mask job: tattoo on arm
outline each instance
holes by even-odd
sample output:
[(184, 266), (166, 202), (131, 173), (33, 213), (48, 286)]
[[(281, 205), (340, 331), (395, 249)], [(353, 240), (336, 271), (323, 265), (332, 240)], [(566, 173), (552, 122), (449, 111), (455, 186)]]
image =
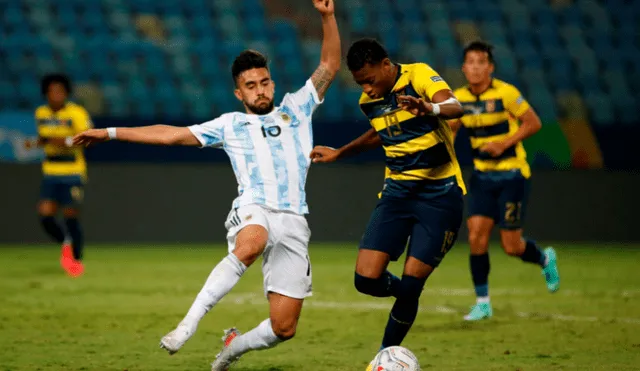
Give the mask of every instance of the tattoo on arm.
[(324, 99), (323, 98), (332, 81), (334, 76), (326, 67), (321, 64), (315, 71), (311, 77), (312, 82), (315, 88), (320, 99)]

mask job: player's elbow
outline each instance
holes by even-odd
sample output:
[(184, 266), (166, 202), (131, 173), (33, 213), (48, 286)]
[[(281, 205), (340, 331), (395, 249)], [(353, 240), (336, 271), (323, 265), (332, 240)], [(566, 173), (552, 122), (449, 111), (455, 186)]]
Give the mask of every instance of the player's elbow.
[(175, 137), (168, 133), (163, 133), (163, 135), (159, 136), (158, 140), (158, 144), (164, 146), (172, 146), (180, 144), (178, 140)]
[(447, 117), (444, 117), (448, 120), (453, 120), (461, 118), (464, 114), (464, 111), (460, 103), (456, 100), (455, 101), (449, 102), (448, 108)]
[(169, 126), (165, 125), (159, 125), (157, 135), (157, 141), (159, 145), (168, 146), (173, 146), (182, 144), (182, 137), (178, 131), (176, 127)]
[(536, 118), (535, 122), (534, 120), (533, 129), (534, 131), (532, 132), (536, 133), (541, 130), (542, 126), (541, 121), (539, 118)]
[(542, 126), (541, 121), (538, 117), (537, 115), (528, 119), (525, 123), (527, 126), (529, 130), (530, 135), (536, 134), (537, 132), (541, 130)]

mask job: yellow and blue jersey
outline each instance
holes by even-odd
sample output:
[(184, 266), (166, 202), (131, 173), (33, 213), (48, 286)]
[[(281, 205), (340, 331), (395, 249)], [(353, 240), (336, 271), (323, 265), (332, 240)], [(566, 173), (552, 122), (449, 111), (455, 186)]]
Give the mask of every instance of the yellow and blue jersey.
[(522, 96), (516, 87), (497, 79), (493, 79), (489, 88), (480, 95), (474, 95), (468, 87), (459, 88), (453, 92), (462, 105), (465, 114), (460, 120), (468, 132), (473, 152), (475, 170), (482, 172), (502, 172), (519, 170), (523, 177), (529, 178), (531, 173), (523, 144), (519, 143), (509, 148), (500, 156), (495, 158), (486, 153), (480, 152), (480, 148), (488, 143), (502, 140), (514, 134), (519, 128), (518, 119), (531, 108), (529, 104)]
[(399, 64), (397, 80), (391, 92), (382, 98), (374, 99), (363, 93), (360, 99), (360, 107), (381, 139), (386, 158), (385, 187), (382, 194), (388, 194), (396, 196), (405, 196), (418, 193), (422, 196), (437, 195), (444, 193), (453, 186), (458, 185), (464, 194), (466, 191), (454, 149), (452, 132), (445, 121), (435, 116), (416, 116), (398, 107), (397, 95), (407, 95), (431, 101), (435, 93), (441, 90), (450, 90), (448, 85), (427, 63)]
[(48, 105), (43, 105), (37, 108), (35, 112), (35, 119), (37, 126), (39, 138), (44, 139), (44, 148), (45, 158), (42, 165), (42, 171), (45, 176), (54, 176), (58, 177), (79, 176), (83, 179), (86, 179), (86, 163), (82, 147), (68, 147), (51, 143), (47, 143), (47, 139), (58, 138), (64, 138), (76, 135), (92, 127), (92, 123), (89, 115), (83, 107), (74, 103), (68, 102), (63, 108), (57, 111), (53, 111)]

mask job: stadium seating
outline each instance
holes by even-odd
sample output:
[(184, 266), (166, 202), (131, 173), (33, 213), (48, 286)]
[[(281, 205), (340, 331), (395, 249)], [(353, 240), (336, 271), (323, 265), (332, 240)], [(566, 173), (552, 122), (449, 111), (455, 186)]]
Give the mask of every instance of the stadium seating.
[[(301, 1), (268, 2), (264, 0), (164, 0), (68, 0), (56, 2), (23, 0), (4, 2), (0, 18), (0, 87), (0, 98), (9, 108), (30, 109), (41, 102), (37, 80), (44, 73), (64, 70), (78, 86), (91, 87), (93, 104), (104, 116), (171, 117), (191, 116), (204, 119), (239, 105), (230, 94), (229, 66), (238, 52), (250, 46), (270, 55), (279, 95), (301, 85), (317, 64), (320, 50), (319, 33), (310, 29), (318, 20), (309, 20), (309, 3)], [(640, 83), (640, 34), (637, 24), (640, 19), (640, 2), (628, 0), (585, 0), (563, 1), (529, 0), (402, 0), (343, 0), (339, 7), (340, 24), (345, 42), (364, 36), (374, 36), (381, 40), (396, 59), (403, 61), (424, 61), (431, 64), (455, 86), (463, 83), (459, 70), (463, 44), (480, 37), (496, 45), (497, 76), (517, 85), (535, 106), (544, 120), (554, 120), (566, 112), (566, 96), (581, 100), (592, 123), (605, 125), (635, 123), (634, 107), (640, 100), (640, 91), (633, 88)], [(361, 117), (357, 107), (358, 89), (350, 81), (349, 74), (341, 74), (326, 100), (332, 109), (320, 109), (319, 114), (329, 119)]]

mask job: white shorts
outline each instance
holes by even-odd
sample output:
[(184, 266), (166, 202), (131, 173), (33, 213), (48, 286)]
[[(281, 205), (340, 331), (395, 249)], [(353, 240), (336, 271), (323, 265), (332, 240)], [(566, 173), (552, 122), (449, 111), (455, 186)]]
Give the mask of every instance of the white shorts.
[(227, 237), (229, 252), (234, 252), (237, 233), (247, 225), (261, 225), (268, 231), (269, 237), (263, 256), (262, 270), (263, 274), (265, 295), (271, 292), (298, 299), (302, 299), (312, 295), (312, 278), (311, 265), (308, 253), (308, 245), (310, 237), (310, 230), (304, 216), (288, 212), (277, 211), (258, 205), (247, 205), (231, 210), (224, 225), (228, 231)]

